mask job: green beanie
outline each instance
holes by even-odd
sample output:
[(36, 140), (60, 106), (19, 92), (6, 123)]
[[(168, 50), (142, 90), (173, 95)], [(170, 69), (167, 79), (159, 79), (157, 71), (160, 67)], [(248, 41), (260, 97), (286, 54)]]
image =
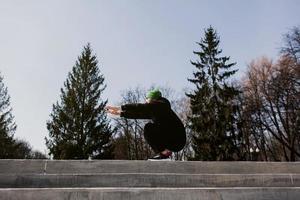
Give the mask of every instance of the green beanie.
[(149, 91), (146, 97), (147, 99), (152, 100), (159, 99), (161, 96), (162, 98), (162, 96), (161, 92), (157, 89)]

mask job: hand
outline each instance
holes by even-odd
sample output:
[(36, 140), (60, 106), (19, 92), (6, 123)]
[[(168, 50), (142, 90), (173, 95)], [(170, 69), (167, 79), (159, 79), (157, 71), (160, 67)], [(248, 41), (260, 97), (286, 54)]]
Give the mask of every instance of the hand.
[(120, 107), (110, 106), (106, 106), (105, 109), (108, 113), (115, 115), (120, 115), (121, 113), (121, 108)]

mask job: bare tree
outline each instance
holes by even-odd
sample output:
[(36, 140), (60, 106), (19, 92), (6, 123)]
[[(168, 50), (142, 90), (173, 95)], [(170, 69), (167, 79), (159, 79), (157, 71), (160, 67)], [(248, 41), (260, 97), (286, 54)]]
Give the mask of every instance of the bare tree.
[(176, 98), (175, 102), (173, 104), (173, 108), (174, 110), (182, 121), (185, 127), (186, 133), (186, 144), (183, 150), (177, 153), (175, 153), (175, 160), (187, 160), (193, 157), (194, 157), (194, 153), (191, 144), (192, 146), (192, 131), (189, 127), (189, 120), (188, 116), (190, 116), (191, 115), (190, 102), (189, 98), (184, 95), (183, 96)]
[(289, 55), (290, 57), (294, 59), (299, 63), (300, 61), (300, 28), (299, 26), (297, 27), (293, 27), (288, 33), (284, 35), (284, 45), (281, 49), (281, 53), (285, 55)]
[[(115, 150), (114, 154), (116, 159), (120, 159), (139, 160), (148, 158), (152, 152), (150, 148), (146, 143), (143, 136), (143, 129), (145, 122), (144, 120), (140, 120), (121, 118), (117, 118), (115, 121), (116, 132), (115, 139)], [(121, 100), (120, 105), (131, 103), (135, 103), (144, 102), (146, 94), (145, 89), (139, 87), (131, 88), (124, 91), (121, 95)]]
[[(294, 59), (290, 59), (290, 57), (284, 56), (276, 63), (266, 58), (262, 58), (251, 63), (248, 67), (247, 79), (244, 84), (244, 91), (246, 100), (247, 110), (249, 114), (250, 124), (252, 124), (251, 135), (256, 144), (263, 152), (265, 157), (267, 157), (266, 149), (272, 155), (274, 160), (281, 160), (294, 161), (300, 156), (299, 145), (299, 108), (300, 103), (299, 92), (299, 87), (295, 83), (295, 66), (296, 64)], [(278, 158), (278, 150), (273, 147), (281, 148), (283, 158)]]

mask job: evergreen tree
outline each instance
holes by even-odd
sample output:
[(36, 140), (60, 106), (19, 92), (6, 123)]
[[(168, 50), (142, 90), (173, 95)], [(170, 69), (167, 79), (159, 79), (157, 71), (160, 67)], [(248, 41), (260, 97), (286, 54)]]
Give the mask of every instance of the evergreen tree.
[(3, 82), (3, 78), (0, 74), (0, 158), (3, 159), (8, 158), (12, 158), (13, 156), (14, 150), (15, 148), (13, 136), (17, 127), (14, 121), (14, 117), (12, 114), (12, 109), (10, 106), (10, 96), (8, 95), (8, 91), (6, 86), (5, 86)]
[(190, 99), (192, 114), (189, 119), (191, 128), (194, 134), (193, 137), (193, 143), (192, 145), (195, 152), (195, 160), (232, 160), (237, 149), (239, 139), (235, 130), (235, 111), (234, 100), (239, 93), (237, 89), (229, 84), (227, 79), (236, 73), (237, 70), (230, 70), (231, 67), (235, 65), (235, 63), (227, 63), (230, 58), (228, 57), (221, 57), (222, 50), (219, 50), (219, 38), (215, 30), (211, 27), (205, 30), (205, 37), (198, 44), (202, 50), (193, 52), (200, 59), (195, 62), (191, 61), (191, 64), (196, 67), (197, 71), (193, 73), (194, 77), (195, 78), (187, 80), (195, 85), (195, 90), (188, 94), (187, 95)]
[(64, 88), (61, 89), (61, 101), (53, 105), (53, 110), (47, 123), (47, 128), (49, 132), (49, 138), (46, 138), (46, 144), (54, 159), (85, 159), (89, 158), (100, 159), (105, 159), (112, 158), (112, 130), (104, 110), (107, 100), (105, 101), (101, 100), (101, 96), (106, 86), (104, 83), (104, 78), (98, 67), (98, 62), (96, 56), (92, 55), (92, 51), (89, 44), (83, 48), (84, 49), (81, 55), (78, 59), (64, 84)]

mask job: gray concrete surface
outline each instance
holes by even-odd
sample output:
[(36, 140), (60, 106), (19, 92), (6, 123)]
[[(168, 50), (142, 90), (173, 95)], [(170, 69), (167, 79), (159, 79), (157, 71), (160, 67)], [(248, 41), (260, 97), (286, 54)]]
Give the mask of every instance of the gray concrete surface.
[(0, 200), (34, 200), (38, 199), (91, 200), (101, 199), (110, 200), (115, 200), (139, 199), (148, 200), (153, 199), (158, 200), (162, 199), (167, 200), (192, 200), (196, 199), (203, 200), (300, 200), (300, 162), (289, 163), (285, 162), (172, 162), (130, 161), (111, 161), (107, 160), (91, 161), (68, 160), (60, 161), (38, 160), (0, 160)]
[(45, 189), (0, 189), (0, 200), (54, 200), (117, 200), (190, 200), (299, 200), (300, 194), (300, 188), (79, 188), (49, 188)]
[(199, 174), (275, 174), (273, 173), (292, 174), (300, 173), (300, 162), (201, 162), (197, 161), (193, 162), (180, 162), (167, 161), (163, 162), (139, 161), (97, 160), (99, 161), (65, 160), (57, 160), (53, 161), (45, 160), (0, 160), (0, 174), (6, 174), (10, 173), (17, 174), (35, 173), (39, 174), (43, 173), (52, 174), (79, 174), (104, 173), (176, 173)]
[(72, 174), (74, 175), (66, 174), (53, 174), (49, 175), (39, 174), (29, 174), (25, 175), (15, 174), (0, 175), (0, 188), (49, 188), (72, 187), (238, 187), (300, 187), (300, 174), (153, 174), (149, 173), (131, 174), (117, 174)]

